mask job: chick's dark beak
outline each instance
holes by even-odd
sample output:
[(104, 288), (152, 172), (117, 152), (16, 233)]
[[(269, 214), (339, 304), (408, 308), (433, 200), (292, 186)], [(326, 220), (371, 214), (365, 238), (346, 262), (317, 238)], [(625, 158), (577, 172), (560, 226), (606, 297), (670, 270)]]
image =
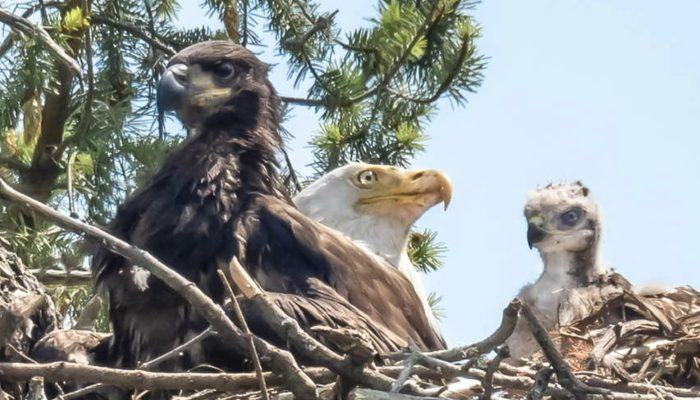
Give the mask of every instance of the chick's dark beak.
[(174, 64), (166, 69), (162, 75), (158, 85), (157, 94), (157, 105), (159, 113), (163, 113), (167, 111), (171, 111), (178, 110), (181, 106), (185, 104), (187, 95), (187, 73), (188, 67), (183, 64)]
[(532, 223), (528, 223), (527, 238), (528, 245), (531, 250), (534, 244), (541, 242), (546, 236), (546, 232), (539, 225)]

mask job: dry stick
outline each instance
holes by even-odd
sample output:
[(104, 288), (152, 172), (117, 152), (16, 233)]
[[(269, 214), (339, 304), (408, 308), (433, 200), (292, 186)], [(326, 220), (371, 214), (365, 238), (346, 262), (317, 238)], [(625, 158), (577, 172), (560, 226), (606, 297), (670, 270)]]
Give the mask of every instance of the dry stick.
[(100, 382), (108, 385), (126, 388), (136, 388), (154, 390), (178, 390), (191, 389), (195, 390), (213, 388), (223, 391), (235, 391), (244, 388), (257, 388), (257, 378), (254, 373), (242, 374), (208, 373), (165, 373), (136, 370), (123, 370), (64, 362), (55, 362), (44, 364), (10, 363), (0, 363), (0, 375), (4, 380), (15, 381), (24, 381), (36, 376), (40, 376), (51, 382), (71, 381), (80, 382)]
[(547, 358), (554, 369), (559, 381), (565, 388), (571, 392), (577, 400), (585, 400), (588, 394), (600, 394), (602, 395), (609, 394), (610, 390), (592, 387), (578, 380), (561, 354), (556, 348), (546, 330), (538, 319), (532, 312), (527, 304), (522, 304), (521, 308), (521, 312), (523, 316), (529, 324), (533, 335)]
[[(465, 359), (477, 357), (482, 354), (488, 353), (497, 347), (503, 344), (507, 338), (511, 335), (516, 326), (518, 313), (521, 306), (520, 300), (514, 298), (503, 311), (503, 317), (500, 325), (490, 336), (483, 340), (469, 345), (443, 350), (424, 353), (426, 356), (452, 362), (464, 360)], [(398, 352), (383, 356), (384, 358), (395, 359), (400, 359), (405, 356), (405, 352)]]
[[(175, 356), (184, 351), (193, 345), (216, 333), (210, 326), (199, 334), (188, 341), (157, 357), (142, 364), (137, 367), (137, 370), (147, 370), (162, 362), (167, 360)], [(66, 394), (57, 396), (56, 399), (67, 400), (83, 396), (87, 394), (92, 393), (100, 389), (109, 386), (103, 383), (98, 383), (91, 385)]]
[(231, 278), (245, 298), (251, 300), (257, 305), (262, 317), (278, 336), (286, 339), (291, 346), (301, 355), (317, 362), (349, 380), (370, 388), (385, 391), (390, 391), (393, 383), (392, 379), (372, 369), (362, 366), (354, 365), (351, 360), (340, 356), (319, 342), (303, 330), (299, 325), (297, 321), (291, 318), (282, 311), (271, 301), (238, 261), (235, 257), (229, 265)]
[(235, 294), (230, 284), (223, 271), (219, 270), (217, 272), (219, 275), (221, 280), (229, 295), (237, 318), (243, 331), (247, 335), (250, 354), (250, 356), (253, 362), (255, 371), (258, 378), (261, 391), (265, 400), (269, 400), (269, 396), (260, 361), (255, 345), (251, 331), (243, 314)]
[(42, 284), (47, 285), (76, 286), (87, 286), (92, 285), (92, 274), (88, 271), (70, 271), (66, 272), (62, 271), (43, 271), (36, 269), (29, 270), (29, 272), (36, 276), (36, 277)]
[(395, 392), (396, 393), (400, 391), (407, 381), (411, 375), (416, 362), (416, 356), (412, 353), (407, 356), (405, 365), (403, 369), (394, 383), (391, 388), (391, 392)]
[[(112, 251), (124, 257), (131, 262), (145, 268), (186, 299), (198, 314), (205, 318), (223, 338), (236, 346), (241, 353), (247, 352), (247, 342), (243, 334), (227, 316), (222, 308), (202, 292), (193, 282), (189, 281), (176, 272), (172, 270), (149, 253), (113, 236), (98, 228), (67, 216), (11, 188), (4, 180), (0, 179), (0, 195), (31, 210), (64, 228), (76, 232), (83, 233), (89, 237), (97, 240)], [(316, 399), (318, 395), (313, 381), (300, 369), (295, 360), (289, 352), (277, 348), (256, 336), (255, 340), (256, 348), (263, 354), (268, 356), (269, 364), (272, 370), (282, 375), (288, 383), (290, 389), (297, 397), (307, 399)]]
[(34, 24), (27, 19), (23, 17), (15, 15), (6, 10), (0, 8), (0, 22), (4, 23), (25, 34), (35, 37), (47, 47), (49, 51), (68, 67), (77, 76), (81, 76), (81, 69), (78, 63), (58, 44), (50, 36), (42, 27)]
[(490, 400), (493, 392), (493, 377), (496, 371), (501, 363), (503, 359), (507, 358), (511, 355), (508, 346), (503, 346), (499, 348), (498, 347), (496, 356), (489, 362), (484, 377), (481, 381), (482, 387), (484, 391), (482, 398), (484, 400)]
[[(47, 364), (0, 363), (0, 376), (6, 381), (25, 381), (34, 376), (42, 376), (48, 381), (104, 382), (109, 385), (133, 388), (173, 390), (184, 389), (214, 389), (231, 393), (244, 393), (257, 388), (259, 383), (255, 373), (239, 373), (235, 374), (217, 373), (167, 373), (116, 369), (76, 364), (72, 363), (59, 362)], [(414, 374), (424, 379), (437, 380), (455, 376), (454, 369), (464, 376), (482, 380), (487, 372), (473, 367), (467, 372), (459, 371), (459, 367), (446, 363), (452, 369), (427, 368), (417, 364), (413, 370)], [(649, 400), (658, 398), (653, 389), (655, 385), (643, 384), (630, 384), (630, 387), (620, 384), (619, 388), (633, 393), (611, 392), (607, 400)], [(493, 377), (493, 383), (506, 388), (522, 391), (529, 391), (535, 383), (533, 379), (523, 376), (511, 376), (495, 373)], [(313, 367), (303, 371), (318, 384), (329, 384), (335, 381), (337, 374), (325, 368)], [(662, 387), (665, 391), (678, 397), (697, 398), (697, 393), (689, 389), (670, 388)], [(403, 366), (385, 366), (377, 369), (386, 376), (397, 377), (404, 370)], [(285, 381), (278, 376), (268, 372), (264, 374), (267, 383), (273, 386), (284, 385)], [(550, 385), (546, 391), (547, 395), (566, 396), (569, 392), (556, 385)], [(75, 398), (79, 391), (66, 394), (66, 399)], [(444, 361), (432, 359), (439, 363)], [(603, 384), (614, 384), (607, 381)]]
[(389, 393), (370, 389), (360, 388), (356, 388), (350, 392), (347, 398), (349, 400), (441, 400), (437, 397), (433, 397), (415, 396), (396, 393)]
[(142, 370), (148, 370), (161, 363), (178, 355), (186, 350), (190, 347), (213, 335), (218, 333), (209, 327), (186, 342), (159, 356), (140, 365), (137, 369)]
[(531, 389), (528, 393), (526, 400), (541, 400), (545, 393), (549, 384), (552, 375), (554, 371), (551, 367), (543, 367), (536, 373), (535, 378), (535, 382)]
[(692, 389), (672, 387), (656, 385), (647, 383), (631, 382), (624, 382), (596, 377), (581, 377), (582, 380), (591, 385), (608, 389), (613, 391), (620, 392), (644, 393), (651, 394), (660, 389), (661, 389), (678, 397), (687, 397), (697, 398), (699, 397), (697, 391)]

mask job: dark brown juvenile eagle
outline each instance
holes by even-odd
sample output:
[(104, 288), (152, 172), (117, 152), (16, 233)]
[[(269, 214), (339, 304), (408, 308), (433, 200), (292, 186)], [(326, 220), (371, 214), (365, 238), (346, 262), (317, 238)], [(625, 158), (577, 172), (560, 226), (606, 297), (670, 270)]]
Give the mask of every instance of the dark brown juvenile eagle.
[[(189, 46), (171, 59), (159, 85), (158, 98), (162, 110), (175, 110), (182, 121), (195, 134), (170, 156), (151, 180), (120, 207), (109, 229), (115, 234), (149, 251), (193, 282), (216, 301), (222, 303), (225, 297), (216, 273), (236, 256), (264, 289), (268, 291), (281, 307), (305, 327), (320, 325), (361, 329), (368, 334), (379, 351), (390, 351), (412, 342), (424, 350), (443, 349), (444, 342), (440, 334), (432, 328), (411, 283), (398, 271), (340, 234), (308, 219), (296, 209), (282, 189), (276, 157), (283, 144), (279, 133), (280, 105), (278, 97), (267, 77), (268, 67), (242, 46), (223, 41), (212, 41)], [(112, 362), (119, 366), (132, 367), (167, 351), (205, 329), (206, 324), (183, 299), (146, 271), (103, 248), (94, 257), (92, 268), (99, 289), (107, 295), (114, 334), (110, 347)], [(203, 363), (232, 368), (240, 367), (242, 361), (227, 350), (225, 344), (212, 340), (190, 351), (165, 368), (178, 369)], [(253, 311), (247, 317), (255, 333), (269, 340), (278, 340)]]

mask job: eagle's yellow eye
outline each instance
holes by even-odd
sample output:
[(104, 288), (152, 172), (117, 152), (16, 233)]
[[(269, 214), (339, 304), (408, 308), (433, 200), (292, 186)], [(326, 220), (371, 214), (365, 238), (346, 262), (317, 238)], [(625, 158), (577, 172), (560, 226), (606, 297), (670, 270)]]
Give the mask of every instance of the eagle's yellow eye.
[(369, 170), (367, 170), (360, 172), (357, 176), (357, 180), (361, 186), (369, 186), (375, 183), (377, 179), (376, 175), (373, 171)]

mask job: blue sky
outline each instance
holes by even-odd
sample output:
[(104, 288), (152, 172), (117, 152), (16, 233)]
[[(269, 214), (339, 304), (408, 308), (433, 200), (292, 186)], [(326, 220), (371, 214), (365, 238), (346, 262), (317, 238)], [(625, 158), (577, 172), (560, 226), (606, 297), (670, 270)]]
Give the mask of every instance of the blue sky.
[[(443, 169), (454, 179), (454, 197), (449, 211), (431, 210), (418, 224), (439, 231), (439, 238), (448, 245), (444, 270), (426, 276), (427, 287), (442, 294), (446, 316), (441, 325), (450, 344), (461, 344), (482, 339), (498, 325), (501, 311), (522, 285), (537, 278), (541, 267), (539, 257), (525, 245), (525, 224), (521, 211), (527, 192), (538, 184), (554, 181), (582, 179), (598, 200), (604, 214), (603, 259), (636, 284), (655, 283), (700, 285), (700, 156), (700, 50), (698, 46), (700, 1), (677, 1), (661, 6), (659, 2), (633, 0), (561, 1), (554, 0), (504, 1), (488, 0), (472, 12), (484, 31), (478, 44), (481, 52), (490, 58), (483, 85), (464, 108), (453, 108), (445, 101), (427, 131), (430, 138), (426, 151), (416, 159), (413, 166)], [(289, 143), (294, 164), (301, 168), (312, 160), (307, 143), (318, 128), (318, 118), (308, 109), (296, 108), (286, 126), (296, 137)], [(356, 27), (375, 15), (377, 0), (321, 1), (323, 11), (340, 10), (338, 20), (343, 28)], [(271, 79), (282, 94), (304, 94), (292, 87), (282, 63), (273, 68)], [(199, 10), (195, 1), (183, 7), (187, 25), (213, 23)], [(260, 55), (267, 62), (279, 62), (271, 48)]]

